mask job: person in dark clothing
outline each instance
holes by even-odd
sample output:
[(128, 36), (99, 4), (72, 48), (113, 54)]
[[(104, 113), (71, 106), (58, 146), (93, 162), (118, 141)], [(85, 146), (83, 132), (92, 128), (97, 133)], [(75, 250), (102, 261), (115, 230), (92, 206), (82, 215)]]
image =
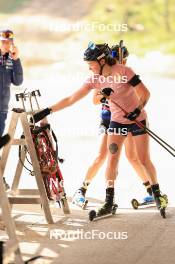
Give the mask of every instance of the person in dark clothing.
[[(10, 99), (10, 88), (11, 84), (18, 86), (22, 84), (23, 80), (23, 71), (20, 59), (19, 58), (19, 52), (17, 47), (15, 46), (14, 41), (14, 35), (12, 31), (10, 30), (1, 30), (0, 33), (0, 138), (3, 134), (5, 129), (5, 122), (7, 118), (8, 108), (9, 103)], [(7, 184), (6, 187), (8, 187)]]

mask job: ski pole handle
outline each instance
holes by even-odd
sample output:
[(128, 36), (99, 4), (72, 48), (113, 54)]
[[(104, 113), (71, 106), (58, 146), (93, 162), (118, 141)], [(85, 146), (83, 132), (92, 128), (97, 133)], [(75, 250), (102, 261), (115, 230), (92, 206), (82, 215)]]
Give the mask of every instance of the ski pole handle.
[(18, 93), (20, 94), (15, 94), (16, 100), (17, 101), (21, 101), (24, 111), (26, 111), (25, 105), (24, 100), (25, 102), (25, 94), (23, 93)]
[(40, 110), (39, 101), (38, 103), (37, 96), (39, 96), (40, 98), (41, 94), (39, 90), (35, 90), (31, 92), (31, 95), (34, 97), (38, 110)]
[(119, 63), (122, 64), (123, 64), (123, 48), (122, 50), (123, 44), (123, 40), (120, 40), (119, 45)]
[(28, 95), (30, 107), (31, 108), (31, 112), (33, 112), (34, 111), (32, 101), (32, 97), (30, 92)]

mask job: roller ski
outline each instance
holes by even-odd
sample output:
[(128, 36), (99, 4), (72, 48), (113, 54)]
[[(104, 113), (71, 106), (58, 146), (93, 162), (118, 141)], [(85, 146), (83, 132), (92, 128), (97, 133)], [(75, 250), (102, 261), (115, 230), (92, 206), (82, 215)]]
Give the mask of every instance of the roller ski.
[(106, 196), (105, 203), (101, 206), (103, 207), (99, 208), (97, 212), (95, 210), (91, 210), (89, 213), (89, 220), (91, 221), (108, 217), (116, 214), (116, 211), (118, 207), (118, 205), (114, 203), (114, 188), (107, 188), (106, 191)]
[(84, 188), (81, 188), (77, 190), (74, 195), (72, 200), (72, 204), (74, 204), (79, 207), (83, 209), (84, 211), (86, 208), (88, 203), (88, 199), (87, 201), (85, 197), (85, 192)]
[[(146, 196), (143, 200), (143, 202), (140, 202), (136, 199), (132, 199), (131, 203), (133, 208), (136, 210), (140, 207), (148, 205), (151, 205), (156, 203), (153, 195), (148, 195), (150, 196)], [(168, 198), (166, 194), (162, 195), (162, 196), (166, 201), (167, 204), (168, 202)]]
[(116, 204), (112, 204), (114, 205), (110, 206), (106, 203), (96, 212), (95, 210), (91, 210), (89, 213), (89, 221), (92, 221), (100, 219), (106, 218), (108, 217), (116, 214), (116, 209), (117, 211), (118, 205)]
[[(148, 190), (149, 196), (145, 197), (143, 202), (141, 203), (140, 203), (135, 199), (132, 200), (131, 203), (134, 209), (138, 209), (139, 206), (154, 204), (155, 203), (157, 208), (160, 212), (161, 216), (164, 218), (166, 218), (166, 209), (168, 202), (168, 198), (166, 194), (161, 194), (160, 187), (159, 189), (159, 184), (155, 184), (153, 185), (146, 189)], [(150, 184), (146, 183), (145, 186), (147, 186)]]
[(140, 202), (136, 199), (132, 199), (131, 202), (132, 207), (136, 210), (140, 207), (143, 206), (154, 204), (155, 202), (152, 190), (151, 185), (149, 181), (145, 182), (143, 184), (145, 187), (148, 194), (146, 197), (144, 197), (142, 202)]
[(136, 210), (140, 207), (148, 205), (151, 205), (155, 203), (155, 201), (153, 195), (149, 195), (145, 197), (144, 198), (142, 202), (140, 202), (136, 199), (132, 199), (131, 201), (132, 207)]

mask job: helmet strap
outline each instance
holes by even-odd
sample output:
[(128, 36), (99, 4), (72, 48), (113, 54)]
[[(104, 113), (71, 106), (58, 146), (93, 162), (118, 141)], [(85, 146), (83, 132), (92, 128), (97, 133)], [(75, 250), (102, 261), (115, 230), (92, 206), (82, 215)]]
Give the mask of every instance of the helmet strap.
[(105, 65), (106, 64), (101, 65), (99, 60), (97, 60), (98, 63), (100, 67), (100, 75), (102, 75), (103, 69)]

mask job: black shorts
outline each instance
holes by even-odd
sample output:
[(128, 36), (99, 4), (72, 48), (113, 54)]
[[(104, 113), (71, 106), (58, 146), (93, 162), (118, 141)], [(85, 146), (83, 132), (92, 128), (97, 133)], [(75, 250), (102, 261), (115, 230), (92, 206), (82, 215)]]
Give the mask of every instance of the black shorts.
[[(109, 134), (111, 133), (112, 134), (114, 133), (120, 135), (127, 136), (128, 133), (131, 132), (132, 136), (136, 136), (144, 134), (146, 134), (146, 131), (142, 128), (139, 127), (136, 123), (128, 124), (122, 124), (117, 122), (111, 121), (109, 126), (108, 133)], [(143, 121), (139, 121), (145, 126), (146, 126), (146, 120), (141, 120)]]
[(101, 119), (100, 125), (99, 128), (99, 134), (103, 134), (103, 133), (107, 134), (109, 127), (110, 123), (110, 119)]

